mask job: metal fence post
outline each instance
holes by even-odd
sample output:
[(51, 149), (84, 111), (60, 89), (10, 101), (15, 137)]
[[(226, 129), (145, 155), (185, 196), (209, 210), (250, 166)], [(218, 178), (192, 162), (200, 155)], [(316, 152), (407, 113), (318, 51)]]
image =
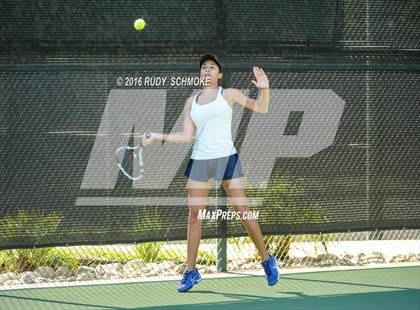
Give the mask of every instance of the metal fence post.
[[(217, 247), (216, 264), (216, 268), (218, 272), (226, 272), (227, 270), (227, 240), (224, 236), (223, 238), (218, 238), (217, 241)], [(226, 220), (222, 220), (219, 224), (221, 229), (223, 233), (223, 235), (225, 235), (227, 227), (226, 228), (227, 225)], [(216, 208), (217, 210), (218, 202), (218, 189), (219, 185), (217, 181), (218, 180), (215, 180), (215, 184), (216, 204)], [(222, 209), (226, 210), (226, 206), (222, 206)]]

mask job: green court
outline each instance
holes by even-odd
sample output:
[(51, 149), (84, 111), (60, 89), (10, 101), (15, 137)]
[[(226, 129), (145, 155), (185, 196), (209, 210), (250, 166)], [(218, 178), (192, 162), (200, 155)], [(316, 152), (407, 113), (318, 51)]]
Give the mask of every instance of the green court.
[(302, 309), (420, 309), (420, 266), (409, 267), (366, 269), (287, 274), (282, 276), (278, 284), (273, 287), (266, 286), (264, 276), (252, 276), (205, 279), (189, 293), (178, 293), (176, 289), (179, 281), (170, 281), (67, 287), (9, 290), (0, 292), (1, 309), (190, 309)]

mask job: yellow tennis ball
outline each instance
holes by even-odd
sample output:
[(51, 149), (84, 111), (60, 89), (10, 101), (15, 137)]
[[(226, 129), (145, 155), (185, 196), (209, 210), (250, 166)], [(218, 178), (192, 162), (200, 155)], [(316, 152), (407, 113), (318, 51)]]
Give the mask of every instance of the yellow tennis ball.
[(138, 19), (134, 22), (134, 26), (136, 30), (143, 30), (145, 28), (146, 24), (145, 20), (143, 19)]

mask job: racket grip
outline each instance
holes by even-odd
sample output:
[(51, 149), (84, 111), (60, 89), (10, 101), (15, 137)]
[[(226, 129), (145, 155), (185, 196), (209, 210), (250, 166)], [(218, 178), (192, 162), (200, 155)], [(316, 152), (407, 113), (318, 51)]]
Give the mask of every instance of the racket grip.
[[(143, 136), (144, 137), (148, 139), (152, 136), (150, 131), (146, 131)], [(140, 140), (140, 146), (143, 147), (145, 146), (143, 144)]]

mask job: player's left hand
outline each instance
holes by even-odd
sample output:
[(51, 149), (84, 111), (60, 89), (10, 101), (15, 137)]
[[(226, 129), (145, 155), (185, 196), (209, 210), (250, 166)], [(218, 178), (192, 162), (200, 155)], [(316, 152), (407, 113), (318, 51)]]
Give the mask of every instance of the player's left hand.
[(255, 66), (253, 67), (253, 71), (255, 78), (255, 80), (252, 80), (252, 82), (256, 87), (260, 89), (269, 88), (269, 83), (268, 78), (263, 69)]

